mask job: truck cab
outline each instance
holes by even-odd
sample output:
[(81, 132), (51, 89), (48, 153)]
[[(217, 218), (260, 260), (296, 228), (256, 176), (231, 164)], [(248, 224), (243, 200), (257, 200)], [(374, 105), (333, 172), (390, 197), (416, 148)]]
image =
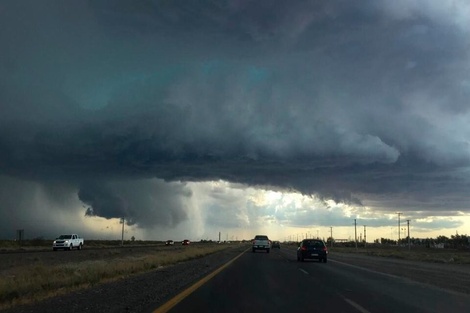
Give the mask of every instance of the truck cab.
[(84, 242), (83, 238), (81, 238), (76, 234), (63, 234), (65, 235), (61, 235), (54, 240), (52, 245), (53, 251), (55, 251), (59, 249), (70, 250), (76, 249), (81, 250), (83, 246)]

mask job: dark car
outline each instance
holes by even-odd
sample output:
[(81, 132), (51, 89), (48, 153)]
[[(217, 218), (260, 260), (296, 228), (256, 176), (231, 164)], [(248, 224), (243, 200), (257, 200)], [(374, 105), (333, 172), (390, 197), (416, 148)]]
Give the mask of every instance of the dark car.
[(189, 245), (190, 244), (190, 240), (185, 239), (185, 240), (182, 241), (182, 245)]
[(307, 259), (316, 259), (320, 261), (326, 263), (327, 261), (328, 250), (326, 245), (323, 240), (315, 239), (304, 239), (299, 245), (297, 252), (297, 260), (302, 262)]
[(280, 242), (278, 241), (273, 241), (272, 244), (271, 248), (276, 248), (280, 249)]
[(170, 245), (174, 245), (174, 241), (172, 240), (167, 240), (165, 244), (165, 245), (169, 246)]

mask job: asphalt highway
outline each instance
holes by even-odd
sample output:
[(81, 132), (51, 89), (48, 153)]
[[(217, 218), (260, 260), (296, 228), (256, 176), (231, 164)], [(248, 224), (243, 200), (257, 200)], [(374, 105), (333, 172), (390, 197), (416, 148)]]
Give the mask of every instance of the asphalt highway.
[(315, 261), (297, 262), (294, 249), (273, 249), (269, 254), (260, 251), (253, 254), (250, 249), (211, 276), (199, 281), (198, 285), (188, 289), (187, 294), (180, 294), (155, 310), (154, 313), (171, 312), (341, 312), (456, 312), (470, 312), (470, 296), (436, 287), (363, 267), (349, 264), (343, 260), (339, 261), (331, 257), (326, 264)]

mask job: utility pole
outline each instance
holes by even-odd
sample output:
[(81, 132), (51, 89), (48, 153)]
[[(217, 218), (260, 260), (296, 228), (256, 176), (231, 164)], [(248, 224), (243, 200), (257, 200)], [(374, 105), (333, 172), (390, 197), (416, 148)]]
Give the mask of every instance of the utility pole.
[(121, 246), (123, 246), (124, 234), (124, 227), (125, 219), (123, 218), (122, 217), (120, 221), (122, 224), (122, 237)]
[(357, 250), (357, 226), (356, 219), (354, 219), (355, 233), (355, 247)]
[(333, 247), (333, 236), (332, 227), (330, 227), (330, 233), (331, 243), (331, 247)]
[(408, 247), (410, 251), (411, 248), (410, 233), (409, 225), (410, 221), (408, 218), (407, 222), (407, 226), (408, 240)]
[(366, 239), (366, 225), (362, 225), (364, 226), (364, 247), (366, 247), (367, 240)]
[(400, 231), (401, 233), (400, 226), (400, 217), (402, 214), (401, 212), (397, 212), (398, 216), (398, 240), (397, 245), (399, 245), (400, 239)]

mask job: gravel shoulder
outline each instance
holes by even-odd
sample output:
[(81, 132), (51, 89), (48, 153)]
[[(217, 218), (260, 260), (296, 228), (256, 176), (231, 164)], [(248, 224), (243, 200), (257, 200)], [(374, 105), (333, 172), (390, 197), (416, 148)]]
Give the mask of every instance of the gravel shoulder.
[(69, 313), (80, 312), (150, 312), (184, 289), (230, 260), (245, 250), (247, 246), (235, 246), (202, 258), (192, 260), (161, 268), (142, 274), (135, 275), (112, 282), (98, 285), (87, 289), (48, 299), (32, 305), (19, 306), (3, 311), (8, 313), (33, 312), (65, 312)]

